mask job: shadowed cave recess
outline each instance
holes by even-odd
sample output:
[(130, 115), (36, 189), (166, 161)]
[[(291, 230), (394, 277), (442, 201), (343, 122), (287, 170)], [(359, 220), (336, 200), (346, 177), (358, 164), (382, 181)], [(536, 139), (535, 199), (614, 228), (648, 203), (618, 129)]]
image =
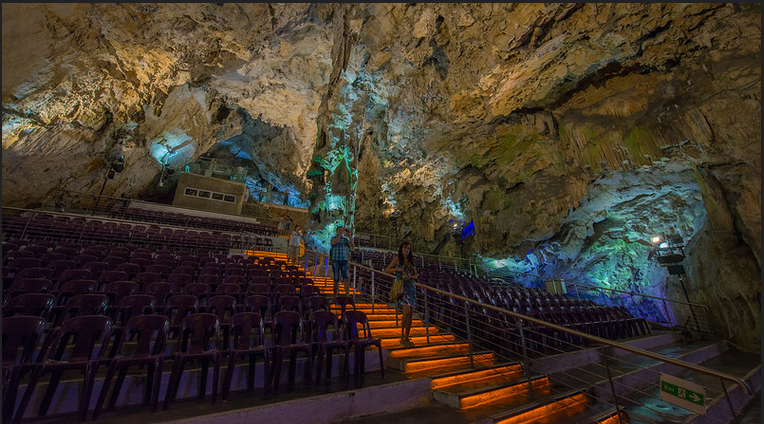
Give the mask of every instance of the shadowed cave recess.
[[(228, 165), (232, 180), (245, 183), (253, 200), (261, 201), (266, 190), (288, 205), (309, 211), (307, 247), (325, 252), (336, 225), (348, 225), (357, 234), (380, 234), (411, 242), (415, 253), (465, 257), (476, 263), (479, 274), (528, 274), (706, 305), (713, 311), (716, 330), (745, 351), (760, 352), (760, 245), (761, 221), (760, 4), (189, 4), (3, 4), (3, 207), (40, 208), (57, 189), (98, 195), (113, 157), (125, 157), (125, 170), (103, 187), (105, 196), (152, 200), (172, 199), (179, 175), (210, 159)], [(684, 274), (674, 275), (656, 259), (654, 235), (673, 236), (682, 244)], [(644, 297), (636, 303), (638, 315), (659, 322), (672, 312)]]

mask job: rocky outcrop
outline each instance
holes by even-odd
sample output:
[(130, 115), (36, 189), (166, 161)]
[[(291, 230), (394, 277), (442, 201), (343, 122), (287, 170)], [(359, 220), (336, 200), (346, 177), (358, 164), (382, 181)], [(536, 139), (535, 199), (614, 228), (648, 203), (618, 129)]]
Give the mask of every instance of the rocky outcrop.
[[(654, 232), (677, 231), (687, 240), (689, 297), (721, 311), (717, 323), (745, 323), (734, 333), (736, 342), (757, 349), (759, 335), (761, 222), (760, 4), (552, 4), (117, 4), (3, 4), (3, 206), (42, 206), (52, 189), (97, 193), (112, 156), (125, 155), (126, 171), (105, 186), (105, 195), (148, 197), (171, 192), (173, 185), (156, 186), (163, 164), (178, 168), (208, 152), (242, 159), (255, 187), (262, 183), (298, 193), (311, 210), (317, 242), (341, 220), (359, 231), (395, 235), (411, 239), (417, 252), (465, 255), (491, 263), (500, 258), (514, 268), (616, 288), (676, 296), (665, 270), (649, 260), (647, 238)], [(447, 241), (453, 222), (475, 225), (462, 246)]]

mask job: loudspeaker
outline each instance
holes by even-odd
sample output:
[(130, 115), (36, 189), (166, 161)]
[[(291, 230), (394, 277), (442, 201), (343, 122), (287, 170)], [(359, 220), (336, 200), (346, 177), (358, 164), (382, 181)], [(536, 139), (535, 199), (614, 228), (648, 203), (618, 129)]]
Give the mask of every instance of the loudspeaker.
[(685, 270), (683, 266), (684, 265), (668, 265), (667, 268), (670, 275), (681, 275), (685, 274)]
[(657, 256), (657, 261), (661, 264), (672, 264), (681, 262), (685, 257), (683, 256), (685, 255), (677, 254), (666, 254), (668, 255)]

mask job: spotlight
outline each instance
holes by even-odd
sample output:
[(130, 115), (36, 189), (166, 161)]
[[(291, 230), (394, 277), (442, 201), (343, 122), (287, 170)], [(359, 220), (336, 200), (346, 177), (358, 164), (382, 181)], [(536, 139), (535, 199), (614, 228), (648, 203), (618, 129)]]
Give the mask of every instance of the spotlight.
[(657, 244), (661, 243), (662, 239), (662, 237), (660, 236), (654, 236), (651, 238), (651, 242), (654, 244)]
[(124, 156), (120, 156), (116, 158), (115, 158), (112, 163), (111, 165), (111, 169), (118, 173), (118, 172), (122, 172), (124, 169), (124, 165), (125, 161)]
[(663, 249), (667, 249), (669, 246), (670, 245), (666, 242), (662, 242), (661, 244), (660, 242), (659, 248)]
[(115, 175), (115, 170), (113, 169), (109, 169), (111, 170), (107, 171), (106, 177), (109, 179), (114, 179)]

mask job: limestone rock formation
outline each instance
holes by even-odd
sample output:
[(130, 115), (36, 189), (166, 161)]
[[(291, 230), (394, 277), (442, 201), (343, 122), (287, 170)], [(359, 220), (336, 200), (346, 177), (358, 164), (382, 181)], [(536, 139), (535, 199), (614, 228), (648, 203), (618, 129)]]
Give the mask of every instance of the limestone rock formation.
[[(179, 168), (208, 152), (245, 158), (250, 174), (279, 188), (296, 190), (313, 213), (312, 227), (319, 235), (339, 220), (351, 224), (360, 232), (391, 234), (411, 239), (417, 252), (464, 255), (489, 262), (506, 259), (514, 269), (626, 290), (683, 298), (664, 269), (648, 259), (650, 234), (675, 231), (687, 241), (688, 295), (717, 311), (716, 327), (734, 334), (734, 342), (750, 350), (759, 350), (761, 217), (760, 4), (643, 4), (555, 3), (483, 4), (3, 4), (3, 206), (40, 207), (55, 189), (97, 193), (112, 156), (125, 155), (126, 171), (105, 187), (107, 195), (148, 198), (173, 191), (172, 185), (156, 186), (163, 163)], [(474, 225), (461, 246), (448, 241), (454, 222)]]

